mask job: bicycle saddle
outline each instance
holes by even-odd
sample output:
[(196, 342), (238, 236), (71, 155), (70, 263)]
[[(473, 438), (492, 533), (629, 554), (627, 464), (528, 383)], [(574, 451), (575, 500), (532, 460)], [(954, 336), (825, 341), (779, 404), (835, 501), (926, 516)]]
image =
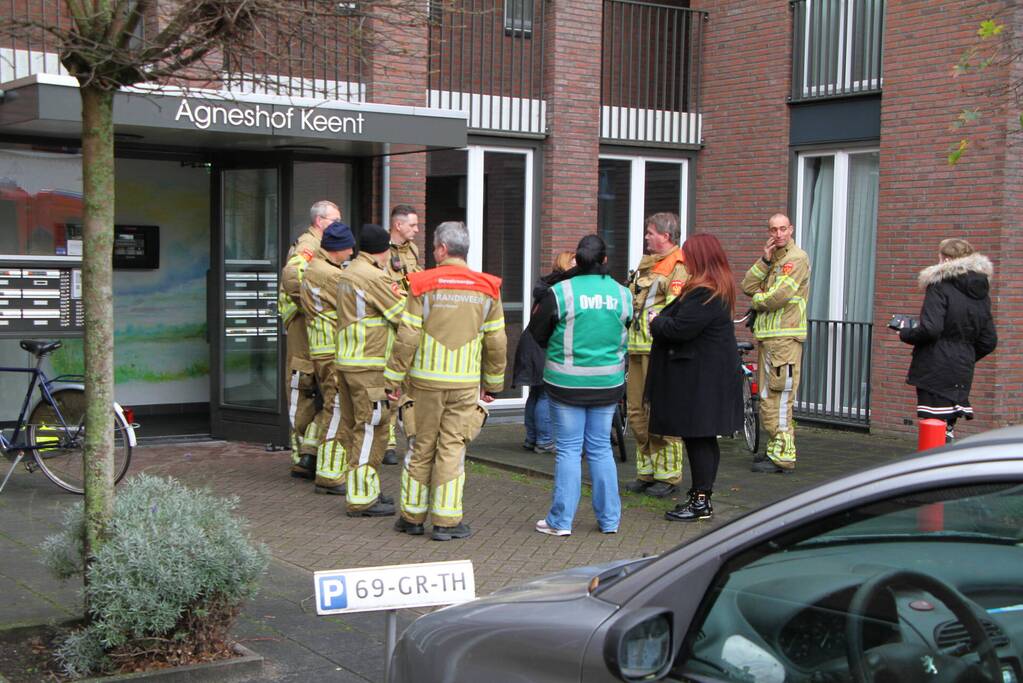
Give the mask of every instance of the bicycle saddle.
[(744, 351), (748, 351), (753, 350), (754, 344), (750, 342), (746, 342), (737, 342), (737, 348)]
[(21, 340), (20, 343), (21, 348), (33, 354), (37, 357), (41, 357), (58, 349), (62, 346), (62, 342), (60, 341)]

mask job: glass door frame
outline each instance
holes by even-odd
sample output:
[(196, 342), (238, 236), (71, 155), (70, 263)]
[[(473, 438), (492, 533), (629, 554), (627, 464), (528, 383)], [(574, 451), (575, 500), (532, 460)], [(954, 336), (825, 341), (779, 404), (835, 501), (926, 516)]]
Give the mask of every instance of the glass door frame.
[[(522, 233), (523, 241), (522, 306), (523, 331), (529, 322), (532, 293), (532, 276), (534, 233), (535, 147), (513, 147), (481, 144), (467, 146), (466, 189), (466, 225), (469, 233), (470, 247), (467, 263), (473, 270), (481, 270), (483, 261), (485, 173), (485, 154), (489, 153), (516, 154), (525, 156), (524, 205)], [(490, 405), (495, 408), (518, 407), (526, 404), (525, 388), (519, 398), (497, 398)]]
[[(225, 288), (226, 266), (225, 261), (224, 182), (225, 172), (256, 169), (275, 170), (277, 183), (277, 251), (274, 269), (277, 276), (288, 247), (288, 227), (291, 187), (291, 159), (279, 154), (252, 156), (232, 156), (228, 158), (216, 158), (211, 167), (211, 257), (207, 291), (209, 336), (211, 360), (210, 365), (210, 432), (214, 438), (281, 444), (287, 444), (288, 418), (280, 382), (285, 380), (283, 368), (286, 362), (286, 341), (278, 318), (274, 323), (277, 329), (277, 354), (278, 384), (273, 408), (230, 404), (224, 401), (224, 385)], [(276, 310), (276, 295), (272, 301)]]
[(630, 179), (628, 249), (628, 271), (634, 269), (644, 254), (644, 244), (646, 184), (646, 166), (648, 162), (680, 165), (681, 174), (678, 210), (680, 235), (679, 246), (684, 242), (688, 231), (689, 219), (689, 209), (690, 173), (688, 157), (674, 157), (634, 155), (601, 152), (598, 159), (622, 160), (631, 162)]

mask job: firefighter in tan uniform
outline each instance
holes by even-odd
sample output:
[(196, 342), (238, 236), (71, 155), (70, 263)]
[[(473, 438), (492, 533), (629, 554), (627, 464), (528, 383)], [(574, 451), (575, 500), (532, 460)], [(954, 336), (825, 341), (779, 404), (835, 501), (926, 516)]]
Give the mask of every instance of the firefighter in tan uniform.
[(389, 254), (389, 234), (380, 225), (364, 225), (360, 234), (360, 252), (342, 272), (337, 295), (337, 347), (335, 359), (342, 426), (341, 433), (347, 456), (347, 515), (353, 517), (389, 516), (394, 514), (393, 500), (381, 494), (379, 470), (387, 443), (387, 427), (392, 410), (385, 393), (384, 369), (392, 348), (398, 323), (405, 304), (406, 295), (384, 270)]
[(406, 378), (414, 394), (415, 434), (413, 451), (405, 459), (401, 480), (401, 516), (395, 523), (396, 531), (421, 536), (428, 513), (433, 520), (432, 539), (440, 541), (469, 537), (471, 530), (463, 521), (462, 496), (465, 477), (464, 462), (467, 446), (481, 428), (485, 411), (479, 406), (503, 388), (506, 362), (506, 337), (499, 278), (470, 270), (465, 263), (470, 243), (465, 225), (459, 222), (440, 223), (434, 236), (434, 256), (439, 267), (410, 275), (410, 291), (390, 360), (384, 374), (392, 400)]
[(340, 429), (341, 414), (335, 367), (335, 357), (337, 346), (337, 295), (344, 264), (351, 255), (355, 244), (354, 236), (346, 223), (334, 222), (324, 232), (319, 249), (307, 268), (302, 282), (301, 297), (302, 306), (306, 313), (309, 350), (323, 403), (314, 420), (318, 437), (315, 482), (315, 493), (345, 495), (345, 454)]
[(292, 464), (291, 476), (311, 479), (315, 477), (317, 438), (314, 425), (316, 384), (314, 367), (309, 354), (305, 315), (301, 307), (300, 292), (305, 269), (319, 248), (324, 229), (335, 221), (340, 220), (340, 212), (336, 204), (323, 200), (313, 204), (310, 210), (310, 226), (296, 241), (289, 250), (287, 260), (281, 274), (278, 298), (278, 310), (286, 334), (288, 382), (286, 387), (289, 410), (290, 443)]
[[(386, 270), (393, 280), (398, 283), (404, 293), (408, 292), (408, 275), (423, 270), (419, 260), (419, 252), (413, 240), (419, 231), (418, 216), (415, 208), (406, 204), (395, 205), (390, 214), (389, 254), (386, 264)], [(396, 452), (397, 442), (395, 430), (396, 426), (397, 410), (392, 412), (388, 430), (387, 449), (384, 456), (383, 464), (397, 464), (398, 460)], [(410, 435), (406, 434), (406, 440)]]
[(626, 391), (629, 424), (637, 442), (636, 459), (637, 479), (624, 486), (626, 490), (658, 497), (667, 496), (674, 492), (682, 478), (683, 448), (681, 439), (650, 434), (648, 430), (649, 413), (643, 399), (652, 340), (649, 330), (649, 323), (664, 307), (678, 296), (687, 277), (682, 252), (678, 245), (679, 237), (679, 218), (673, 213), (656, 213), (646, 219), (644, 237), (646, 252), (630, 279), (629, 288), (633, 295), (634, 314), (628, 335), (628, 371)]
[(758, 341), (758, 374), (761, 421), (769, 437), (765, 459), (754, 458), (752, 471), (765, 473), (793, 471), (797, 462), (792, 411), (800, 377), (800, 369), (807, 326), (806, 312), (810, 266), (807, 254), (797, 246), (792, 238), (794, 229), (786, 215), (776, 213), (769, 221), (769, 238), (764, 248), (764, 255), (746, 272), (741, 285), (744, 292), (752, 298), (752, 307), (756, 314), (753, 332)]

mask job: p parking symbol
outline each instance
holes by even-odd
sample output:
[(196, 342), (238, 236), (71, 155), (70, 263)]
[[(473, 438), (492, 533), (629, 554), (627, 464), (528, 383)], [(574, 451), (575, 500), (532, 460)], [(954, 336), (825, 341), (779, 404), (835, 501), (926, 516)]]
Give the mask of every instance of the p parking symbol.
[(345, 576), (336, 576), (334, 577), (320, 577), (320, 599), (321, 603), (320, 608), (323, 610), (334, 610), (347, 608), (348, 603)]

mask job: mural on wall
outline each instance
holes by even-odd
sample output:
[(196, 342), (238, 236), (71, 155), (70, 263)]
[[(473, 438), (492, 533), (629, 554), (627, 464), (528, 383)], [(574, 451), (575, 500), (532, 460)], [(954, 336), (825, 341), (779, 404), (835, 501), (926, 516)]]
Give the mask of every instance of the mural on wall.
[[(209, 176), (206, 168), (186, 166), (179, 162), (120, 159), (116, 161), (117, 200), (115, 221), (119, 224), (159, 225), (160, 261), (158, 269), (136, 270), (117, 269), (114, 274), (115, 355), (116, 397), (124, 405), (203, 403), (209, 402), (209, 349), (206, 319), (206, 273), (209, 266)], [(0, 176), (7, 188), (16, 187), (30, 195), (58, 191), (64, 196), (75, 196), (81, 191), (80, 156), (0, 151)], [(58, 374), (74, 374), (82, 372), (83, 354), (81, 340), (65, 339), (63, 348), (51, 356), (51, 367), (46, 370)], [(52, 255), (67, 248), (63, 224), (51, 223), (45, 227), (53, 237), (47, 248)], [(4, 344), (0, 356), (4, 363), (25, 365), (25, 355), (12, 340)], [(67, 215), (61, 220), (73, 224), (75, 216)]]

